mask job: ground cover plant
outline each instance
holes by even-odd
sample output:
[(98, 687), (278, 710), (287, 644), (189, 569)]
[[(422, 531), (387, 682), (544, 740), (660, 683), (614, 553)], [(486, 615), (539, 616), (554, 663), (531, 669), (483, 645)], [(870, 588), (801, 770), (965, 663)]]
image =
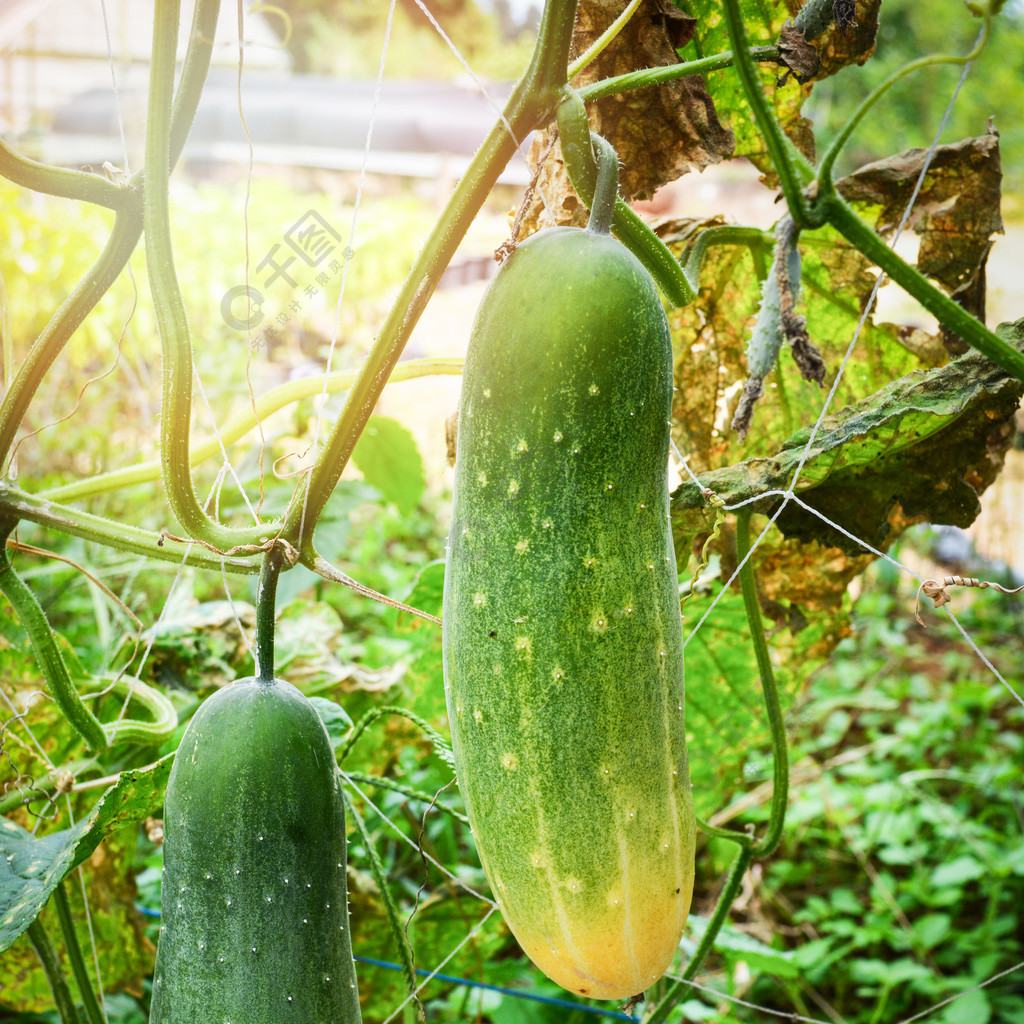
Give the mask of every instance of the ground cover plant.
[[(306, 956), (292, 950), (269, 963), (242, 929), (308, 925), (301, 903), (248, 887), (261, 915), (217, 903), (230, 898), (224, 879), (204, 879), (220, 916), (198, 937), (181, 933), (161, 883), (165, 853), (200, 819), (163, 805), (178, 751), (198, 711), (241, 694), (254, 676), (261, 694), (286, 692), (339, 766), (313, 782), (307, 808), (330, 808), (336, 865), (323, 900), (349, 899), (360, 1003), (343, 1003), (346, 1019), (744, 1021), (767, 1013), (881, 1023), (927, 1017), (962, 1022), (1019, 1019), (1019, 690), (998, 647), (1013, 630), (1012, 580), (916, 575), (899, 556), (903, 532), (920, 521), (968, 526), (1013, 437), (1024, 377), (1020, 321), (991, 330), (984, 322), (984, 279), (993, 234), (1001, 230), (999, 134), (981, 122), (970, 137), (900, 153), (836, 176), (859, 125), (882, 117), (890, 87), (933, 66), (969, 68), (1011, 13), (987, 4), (958, 14), (966, 43), (951, 55), (922, 54), (877, 86), (842, 125), (808, 123), (801, 110), (818, 83), (870, 63), (880, 5), (735, 1), (673, 8), (548, 1), (535, 47), (511, 100), (434, 225), (401, 201), (362, 204), (357, 193), (347, 240), (315, 207), (274, 227), (275, 185), (257, 186), (244, 222), (320, 240), (333, 254), (296, 294), (262, 294), (285, 318), (278, 326), (247, 290), (253, 252), (213, 271), (208, 254), (233, 235), (212, 213), (216, 189), (179, 185), (172, 173), (202, 90), (219, 4), (199, 3), (181, 78), (174, 84), (178, 4), (159, 0), (143, 173), (45, 167), (0, 143), (10, 216), (4, 261), (2, 1002), (30, 1019), (148, 1018), (160, 919), (177, 964), (193, 939), (202, 983), (247, 1008), (245, 994), (300, 1004), (316, 1019)], [(461, 362), (433, 356), (399, 361), (460, 240), (530, 131), (535, 179), (518, 199), (502, 254), (504, 275), (536, 229), (585, 223), (592, 206), (661, 292), (673, 346), (670, 590), (681, 599), (683, 634), (663, 644), (686, 652), (686, 748), (700, 836), (695, 862), (682, 841), (673, 871), (696, 872), (690, 922), (665, 976), (631, 998), (592, 1004), (544, 979), (522, 955), (503, 921), (501, 879), (477, 860), (470, 779), (455, 781), (440, 639), (487, 604), (474, 590), (460, 608), (445, 606), (446, 471), (429, 470), (407, 425), (373, 412), (388, 381), (460, 371)], [(766, 176), (779, 216), (772, 226), (675, 219), (650, 227), (629, 203), (691, 170), (744, 158)], [(255, 801), (236, 801), (257, 864), (274, 780), (288, 777), (292, 753), (235, 765), (223, 751), (224, 773)], [(936, 319), (934, 328), (883, 323), (871, 313), (881, 271)], [(608, 520), (579, 541), (581, 571), (616, 559), (633, 530)], [(594, 882), (578, 839), (545, 866), (559, 899)], [(528, 629), (474, 638), (470, 630), (455, 647), (507, 645), (503, 665), (534, 654)], [(875, 625), (850, 638), (848, 585), (881, 559), (860, 606)], [(619, 611), (590, 608), (591, 645), (599, 648)], [(617, 424), (583, 418), (588, 443), (612, 447)], [(615, 745), (615, 723), (600, 720), (602, 694), (587, 692), (591, 725)], [(629, 831), (620, 831), (621, 880), (642, 861)], [(915, 266), (888, 243), (911, 228), (919, 242)], [(298, 349), (314, 374), (292, 380), (284, 363)], [(889, 649), (919, 651), (920, 664), (890, 669)], [(231, 934), (239, 959), (197, 948)], [(543, 328), (579, 312), (530, 310)], [(618, 197), (610, 203), (605, 168), (619, 163)], [(572, 767), (539, 762), (529, 783)], [(174, 1003), (155, 1001), (154, 1019), (174, 1020)], [(536, 441), (509, 442), (509, 465)], [(588, 395), (621, 387), (612, 371)], [(538, 602), (534, 616), (556, 615), (558, 602)]]

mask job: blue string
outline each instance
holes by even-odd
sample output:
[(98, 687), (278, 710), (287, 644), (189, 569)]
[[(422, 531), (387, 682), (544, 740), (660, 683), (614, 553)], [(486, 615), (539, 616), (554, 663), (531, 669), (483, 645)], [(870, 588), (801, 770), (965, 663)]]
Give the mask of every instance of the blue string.
[[(517, 998), (530, 1000), (562, 1008), (578, 1010), (587, 1013), (619, 1020), (635, 1022), (639, 1019), (616, 1010), (610, 1010), (495, 985), (433, 972), (417, 967), (415, 973), (454, 984), (491, 991)], [(355, 961), (397, 971), (403, 970), (400, 965), (371, 958), (355, 956)]]
[[(576, 1010), (594, 1015), (618, 1020), (635, 1022), (640, 1019), (615, 1010), (610, 1010), (486, 983), (428, 971), (418, 967), (415, 973), (453, 984), (496, 992), (514, 998), (530, 1000), (557, 1007)], [(390, 962), (359, 956), (354, 956), (355, 961), (391, 970), (402, 971), (401, 966)], [(161, 918), (161, 912), (136, 903), (136, 908), (144, 917)]]

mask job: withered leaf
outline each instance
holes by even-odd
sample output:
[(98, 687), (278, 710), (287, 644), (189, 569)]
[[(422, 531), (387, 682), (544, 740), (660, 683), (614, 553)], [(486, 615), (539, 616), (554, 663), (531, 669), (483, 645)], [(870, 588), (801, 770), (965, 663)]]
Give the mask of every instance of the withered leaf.
[(801, 83), (815, 77), (821, 67), (821, 59), (817, 49), (792, 23), (787, 21), (783, 26), (778, 39), (778, 45), (782, 61)]
[[(984, 135), (937, 147), (914, 205), (910, 224), (920, 238), (917, 266), (922, 273), (934, 279), (968, 311), (984, 320), (985, 268), (993, 234), (1003, 232), (1000, 209), (1001, 169), (998, 134), (991, 126)], [(894, 232), (921, 173), (927, 153), (922, 149), (913, 149), (865, 166), (837, 182), (837, 188), (844, 198), (877, 210), (877, 230), (885, 236)], [(943, 340), (948, 350), (958, 355), (967, 348), (962, 341), (944, 332)]]
[(841, 0), (834, 5), (834, 22), (815, 43), (822, 62), (816, 77), (819, 80), (832, 75), (850, 65), (863, 65), (874, 51), (878, 27), (878, 17), (882, 0), (857, 0), (855, 5), (849, 0)]
[[(621, 159), (620, 192), (627, 201), (651, 197), (658, 188), (692, 170), (698, 170), (732, 156), (735, 138), (721, 123), (701, 76), (691, 76), (653, 88), (634, 90), (604, 98), (590, 105), (591, 127), (611, 142)], [(692, 38), (696, 22), (662, 0), (645, 0), (622, 31), (601, 55), (572, 81), (575, 87), (639, 69), (675, 64), (680, 60), (676, 50)], [(586, 213), (567, 180), (552, 125), (535, 135), (529, 156), (530, 167), (540, 170), (537, 185), (524, 199), (524, 207), (517, 223), (517, 239), (551, 223), (580, 225), (586, 223)], [(573, 47), (575, 53), (584, 53), (626, 7), (626, 0), (583, 0), (578, 10)]]
[[(895, 538), (894, 523), (906, 526), (916, 519), (967, 527), (979, 512), (978, 495), (994, 480), (1014, 433), (1013, 420), (1024, 386), (974, 350), (940, 369), (915, 371), (823, 421), (804, 462), (810, 427), (797, 432), (771, 457), (753, 459), (702, 475), (701, 482), (729, 504), (754, 498), (767, 491), (788, 490), (797, 467), (802, 465), (796, 492), (802, 500), (850, 534), (882, 549)], [(807, 543), (816, 542), (854, 554), (864, 550), (859, 544), (812, 513), (790, 503), (776, 522), (784, 535)], [(706, 525), (705, 500), (698, 485), (686, 482), (673, 494), (673, 511), (682, 533), (697, 533)], [(774, 514), (782, 499), (774, 495), (753, 504), (756, 511)]]

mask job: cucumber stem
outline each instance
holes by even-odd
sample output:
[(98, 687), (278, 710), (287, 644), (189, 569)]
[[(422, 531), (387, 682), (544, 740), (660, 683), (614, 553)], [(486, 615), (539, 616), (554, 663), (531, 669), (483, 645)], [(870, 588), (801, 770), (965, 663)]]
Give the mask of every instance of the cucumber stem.
[(256, 609), (256, 633), (255, 644), (256, 678), (261, 682), (270, 684), (274, 681), (274, 643), (276, 619), (276, 596), (277, 584), (284, 559), (283, 548), (275, 543), (264, 555), (257, 584)]
[(598, 134), (591, 132), (590, 136), (593, 149), (597, 162), (597, 178), (587, 227), (587, 231), (597, 234), (609, 235), (617, 196), (619, 172), (619, 160), (615, 149), (608, 141)]
[(53, 894), (54, 902), (68, 957), (79, 992), (88, 1024), (105, 1024), (105, 1019), (94, 992), (80, 944), (75, 931), (73, 918), (64, 880), (57, 885)]
[(42, 966), (53, 997), (55, 1006), (63, 1024), (80, 1024), (80, 1020), (70, 988), (58, 954), (39, 918), (28, 925), (27, 936)]

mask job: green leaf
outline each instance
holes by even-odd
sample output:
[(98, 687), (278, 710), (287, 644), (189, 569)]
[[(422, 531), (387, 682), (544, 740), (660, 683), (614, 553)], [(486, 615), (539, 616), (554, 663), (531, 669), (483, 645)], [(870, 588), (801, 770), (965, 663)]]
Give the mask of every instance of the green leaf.
[(119, 828), (142, 819), (160, 807), (174, 755), (168, 755), (148, 768), (121, 772), (116, 783), (106, 790), (89, 815), (70, 829), (37, 838), (10, 819), (0, 817), (0, 952), (7, 949), (38, 915), (57, 884), (72, 870), (90, 856), (101, 841)]
[[(742, 960), (753, 970), (788, 977), (797, 977), (799, 972), (794, 953), (775, 950), (754, 938), (727, 925), (720, 932), (714, 943), (714, 948), (721, 954), (732, 960)], [(704, 933), (708, 923), (706, 918), (691, 914), (688, 920), (694, 938), (699, 940)]]
[(445, 560), (439, 559), (428, 563), (420, 569), (404, 602), (410, 606), (438, 617), (441, 615), (445, 570)]
[(988, 1024), (992, 1016), (992, 1009), (986, 990), (976, 990), (965, 993), (944, 1008), (941, 1016), (936, 1019), (936, 1024)]
[(941, 913), (932, 913), (924, 916), (913, 923), (914, 930), (922, 946), (926, 949), (931, 949), (940, 944), (948, 935), (952, 926), (952, 919), (950, 915)]
[(983, 864), (971, 856), (964, 855), (937, 868), (933, 873), (931, 879), (931, 885), (935, 888), (942, 888), (950, 886), (961, 886), (966, 883), (980, 878), (987, 874), (987, 870)]
[(337, 703), (326, 698), (314, 696), (308, 698), (326, 727), (333, 747), (337, 750), (353, 726), (353, 721), (346, 711)]
[(426, 490), (426, 477), (422, 459), (412, 434), (399, 421), (383, 416), (372, 416), (368, 422), (353, 452), (352, 461), (362, 474), (366, 482), (373, 486), (403, 514), (408, 514), (416, 508)]

